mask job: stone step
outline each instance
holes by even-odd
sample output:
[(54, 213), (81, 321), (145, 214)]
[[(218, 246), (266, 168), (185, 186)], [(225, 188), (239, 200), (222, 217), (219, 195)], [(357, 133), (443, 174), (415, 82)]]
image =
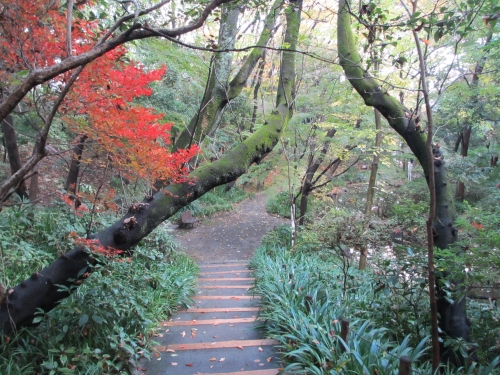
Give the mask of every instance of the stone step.
[(266, 339), (262, 330), (262, 323), (255, 320), (259, 310), (260, 297), (248, 295), (255, 280), (252, 273), (248, 268), (248, 263), (199, 264), (198, 292), (192, 298), (193, 304), (187, 308), (181, 308), (169, 321), (161, 322), (161, 326), (154, 338), (158, 345), (150, 361), (141, 361), (135, 375), (277, 375), (280, 371), (280, 355), (276, 347), (278, 341), (270, 339)]
[(254, 317), (249, 318), (215, 319), (208, 319), (194, 320), (180, 321), (182, 320), (176, 321), (177, 320), (159, 323), (164, 327), (179, 326), (183, 326), (190, 327), (188, 326), (207, 325), (234, 324), (252, 322), (256, 321)]
[(244, 323), (219, 325), (185, 326), (176, 326), (164, 327), (156, 332), (160, 337), (155, 338), (155, 341), (161, 342), (161, 345), (177, 344), (182, 343), (207, 342), (237, 340), (255, 340), (260, 339), (265, 336), (261, 329), (256, 328), (255, 321)]
[(235, 348), (243, 350), (242, 348), (247, 347), (252, 347), (257, 346), (259, 347), (279, 344), (279, 342), (275, 340), (271, 339), (257, 339), (253, 340), (238, 340), (218, 341), (194, 343), (171, 344), (164, 346), (158, 346), (154, 348), (159, 352), (187, 350), (219, 349), (226, 348)]
[(241, 347), (244, 349), (234, 348), (215, 348), (199, 350), (184, 350), (159, 352), (152, 356), (152, 359), (148, 365), (145, 375), (153, 374), (158, 375), (194, 375), (200, 373), (229, 373), (242, 371), (248, 374), (250, 371), (274, 369), (277, 373), (280, 366), (279, 357), (279, 353), (270, 345), (259, 346)]
[(276, 375), (279, 373), (279, 369), (269, 369), (265, 370), (244, 371), (243, 371), (227, 373), (198, 373), (195, 375)]

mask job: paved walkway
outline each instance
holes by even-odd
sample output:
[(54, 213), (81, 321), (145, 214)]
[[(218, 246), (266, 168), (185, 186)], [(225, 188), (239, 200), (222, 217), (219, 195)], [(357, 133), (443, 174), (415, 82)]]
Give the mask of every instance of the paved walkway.
[(277, 375), (280, 370), (279, 354), (273, 346), (278, 343), (273, 340), (265, 339), (255, 320), (258, 310), (259, 297), (254, 297), (247, 293), (254, 280), (246, 262), (229, 262), (200, 264), (200, 272), (198, 282), (198, 293), (193, 297), (194, 305), (172, 316), (170, 320), (162, 323), (156, 339), (160, 344), (157, 348), (158, 352), (150, 361), (142, 360), (135, 373), (137, 375)]

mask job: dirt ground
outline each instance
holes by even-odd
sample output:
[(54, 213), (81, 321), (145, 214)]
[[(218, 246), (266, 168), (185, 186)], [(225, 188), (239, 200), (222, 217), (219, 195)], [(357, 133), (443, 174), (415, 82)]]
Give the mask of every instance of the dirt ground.
[(265, 206), (268, 199), (264, 193), (260, 193), (239, 203), (233, 211), (221, 213), (209, 219), (205, 219), (200, 223), (196, 224), (194, 228), (186, 229), (175, 229), (172, 234), (183, 247), (185, 252), (200, 263), (215, 263), (248, 260), (252, 257), (255, 249), (260, 245), (263, 235), (277, 226), (288, 222), (284, 219), (270, 215), (266, 212)]

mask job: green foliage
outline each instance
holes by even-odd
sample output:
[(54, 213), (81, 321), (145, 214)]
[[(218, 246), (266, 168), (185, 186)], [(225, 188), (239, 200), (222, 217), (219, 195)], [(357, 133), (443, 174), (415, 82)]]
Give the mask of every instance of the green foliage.
[(162, 82), (151, 84), (154, 91), (152, 96), (140, 98), (141, 104), (152, 106), (158, 111), (165, 114), (165, 121), (174, 123), (175, 127), (171, 131), (173, 136), (182, 131), (199, 108), (198, 98), (202, 96), (206, 81), (207, 67), (197, 54), (185, 49), (181, 49), (177, 45), (156, 39), (149, 39), (138, 42), (131, 50), (135, 58), (151, 67), (165, 64), (168, 70)]
[(291, 217), (290, 206), (291, 206), (290, 197), (289, 193), (285, 191), (281, 191), (269, 199), (266, 206), (266, 209), (269, 213), (279, 215), (283, 217), (289, 218)]
[[(129, 373), (129, 367), (143, 356), (149, 356), (154, 341), (150, 334), (159, 320), (164, 320), (181, 304), (190, 302), (189, 296), (193, 294), (196, 281), (197, 266), (188, 257), (175, 251), (176, 245), (164, 229), (159, 228), (137, 246), (133, 258), (100, 258), (83, 285), (78, 288), (56, 308), (45, 315), (41, 314), (35, 317), (34, 321), (38, 326), (21, 330), (7, 342), (0, 343), (0, 373), (8, 375), (27, 374), (118, 374)], [(39, 221), (27, 221), (23, 216), (13, 217), (19, 211), (13, 210), (1, 218), (13, 224), (11, 232), (2, 231), (2, 258), (4, 269), (7, 273), (3, 281), (11, 285), (19, 281), (11, 271), (18, 271), (21, 275), (40, 268), (56, 256), (57, 249), (51, 253), (48, 249), (54, 246), (43, 234), (43, 227), (53, 236), (61, 236), (67, 230), (76, 229), (68, 226), (68, 218), (64, 215), (59, 216), (48, 210), (38, 210), (34, 216)], [(12, 245), (16, 242), (24, 244), (24, 252)], [(73, 288), (61, 288), (62, 291), (69, 291)], [(9, 236), (9, 243), (4, 239)]]
[[(366, 306), (379, 301), (374, 294), (371, 285), (372, 279), (351, 269), (348, 293), (342, 297), (340, 278), (343, 276), (337, 267), (314, 256), (291, 252), (282, 247), (270, 249), (262, 246), (250, 264), (255, 268), (257, 281), (253, 291), (262, 297), (262, 310), (258, 318), (266, 322), (264, 326), (270, 336), (280, 341), (287, 365), (286, 371), (298, 371), (306, 369), (310, 374), (369, 373), (375, 368), (381, 373), (388, 374), (397, 371), (399, 355), (409, 355), (416, 361), (425, 351), (427, 338), (420, 340), (415, 349), (411, 349), (410, 338), (401, 337), (399, 344), (388, 330), (377, 326), (377, 322), (372, 320), (358, 319), (365, 311)], [(352, 332), (348, 341), (348, 349), (343, 355), (339, 348), (344, 344), (339, 337), (341, 318), (350, 318)], [(375, 306), (383, 312), (383, 307)]]
[[(332, 255), (329, 261), (311, 252), (303, 253), (299, 245), (294, 252), (289, 248), (290, 232), (288, 228), (282, 227), (266, 236), (251, 263), (251, 267), (255, 269), (256, 281), (253, 292), (261, 296), (262, 309), (259, 316), (270, 337), (279, 341), (286, 364), (285, 371), (292, 373), (329, 374), (354, 374), (369, 373), (396, 374), (399, 364), (399, 357), (406, 355), (413, 359), (412, 368), (421, 373), (431, 374), (428, 347), (428, 301), (426, 275), (426, 257), (421, 249), (409, 249), (398, 252), (397, 256), (379, 253), (374, 260), (374, 271), (359, 272), (351, 267), (348, 272), (346, 293), (343, 292), (343, 281), (345, 270), (338, 266), (338, 262)], [(495, 367), (499, 359), (490, 359), (483, 366), (473, 362), (463, 369), (442, 368), (443, 372), (449, 374), (477, 373), (485, 375), (499, 373)], [(349, 319), (351, 331), (346, 344), (340, 337), (340, 322), (342, 318)], [(490, 314), (474, 309), (483, 317)], [(347, 350), (343, 354), (340, 348), (346, 346)]]
[(387, 214), (399, 225), (404, 229), (421, 233), (425, 231), (425, 222), (428, 215), (429, 195), (429, 191), (425, 179), (421, 178), (406, 183), (398, 189), (390, 189), (393, 191), (387, 191), (383, 192), (383, 196), (386, 202), (387, 208)]
[(191, 209), (193, 216), (198, 217), (209, 217), (214, 215), (219, 212), (229, 211), (233, 208), (235, 204), (243, 200), (250, 195), (238, 187), (233, 187), (227, 192), (225, 192), (225, 186), (219, 186), (204, 195), (200, 198), (186, 206), (170, 219), (172, 221), (178, 221), (181, 213)]
[(69, 250), (73, 240), (67, 235), (72, 232), (85, 233), (85, 222), (71, 213), (64, 207), (58, 205), (42, 210), (36, 209), (31, 205), (20, 205), (4, 209), (0, 217), (0, 249), (2, 261), (2, 269), (0, 283), (7, 285), (15, 285), (27, 278), (35, 270), (40, 269), (48, 265), (59, 255)]
[[(465, 280), (468, 295), (488, 298), (497, 295), (500, 291), (499, 281), (500, 277), (500, 218), (498, 214), (498, 208), (493, 206), (479, 205), (474, 206), (465, 200), (463, 204), (463, 213), (457, 220), (457, 225), (459, 229), (459, 241), (455, 246), (455, 253), (460, 254), (457, 264), (461, 265), (465, 264)], [(469, 298), (467, 308), (472, 327), (473, 340), (477, 343), (477, 354), (481, 359), (489, 360), (499, 352), (500, 331), (497, 324), (500, 319), (500, 309), (490, 301), (483, 299)], [(463, 275), (464, 272), (463, 266), (456, 270), (448, 270)], [(446, 268), (448, 258), (443, 256), (444, 260), (438, 264)]]

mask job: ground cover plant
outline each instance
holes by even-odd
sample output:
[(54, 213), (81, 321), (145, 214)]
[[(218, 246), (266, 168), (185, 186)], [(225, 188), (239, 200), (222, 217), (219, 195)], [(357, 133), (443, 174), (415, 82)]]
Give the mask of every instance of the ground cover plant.
[[(256, 283), (253, 291), (262, 297), (262, 307), (259, 317), (269, 336), (279, 341), (286, 364), (285, 370), (294, 373), (329, 374), (358, 374), (363, 373), (394, 374), (398, 372), (399, 357), (406, 355), (413, 359), (412, 369), (424, 374), (433, 373), (429, 361), (430, 346), (428, 334), (427, 286), (419, 264), (426, 260), (411, 253), (397, 259), (382, 259), (377, 267), (361, 272), (355, 267), (348, 267), (334, 255), (326, 256), (326, 252), (312, 252), (310, 246), (301, 247), (301, 239), (308, 238), (300, 235), (295, 250), (290, 248), (290, 230), (284, 226), (269, 234), (251, 262), (256, 274)], [(466, 373), (489, 374), (500, 373), (495, 367), (500, 362), (498, 358), (490, 358), (482, 364), (473, 363), (462, 369), (441, 368), (446, 373), (462, 374)], [(351, 322), (351, 331), (347, 344), (340, 339), (341, 318), (348, 318)], [(474, 311), (479, 313), (484, 306)]]
[[(154, 343), (153, 332), (158, 321), (165, 320), (179, 305), (188, 303), (196, 281), (197, 266), (188, 257), (176, 251), (176, 246), (165, 227), (160, 227), (138, 246), (133, 258), (121, 257), (97, 256), (98, 262), (92, 265), (94, 271), (78, 289), (55, 309), (46, 314), (40, 312), (34, 319), (35, 327), (24, 328), (9, 337), (3, 337), (0, 346), (0, 373), (7, 375), (30, 374), (114, 374), (129, 373), (129, 367), (142, 357), (153, 355), (151, 349)], [(74, 241), (69, 234), (85, 225), (83, 217), (55, 214), (54, 208), (40, 209), (33, 212), (30, 220), (19, 220), (20, 209), (8, 210), (2, 215), (0, 241), (2, 256), (2, 285), (11, 285), (24, 279), (34, 267), (43, 267)], [(99, 220), (103, 223), (113, 219), (100, 214)]]
[(220, 186), (207, 193), (199, 199), (187, 205), (169, 220), (173, 222), (178, 221), (181, 213), (188, 210), (192, 211), (193, 216), (200, 217), (209, 217), (221, 212), (233, 210), (235, 204), (252, 195), (239, 187), (233, 187), (226, 191), (226, 186)]

